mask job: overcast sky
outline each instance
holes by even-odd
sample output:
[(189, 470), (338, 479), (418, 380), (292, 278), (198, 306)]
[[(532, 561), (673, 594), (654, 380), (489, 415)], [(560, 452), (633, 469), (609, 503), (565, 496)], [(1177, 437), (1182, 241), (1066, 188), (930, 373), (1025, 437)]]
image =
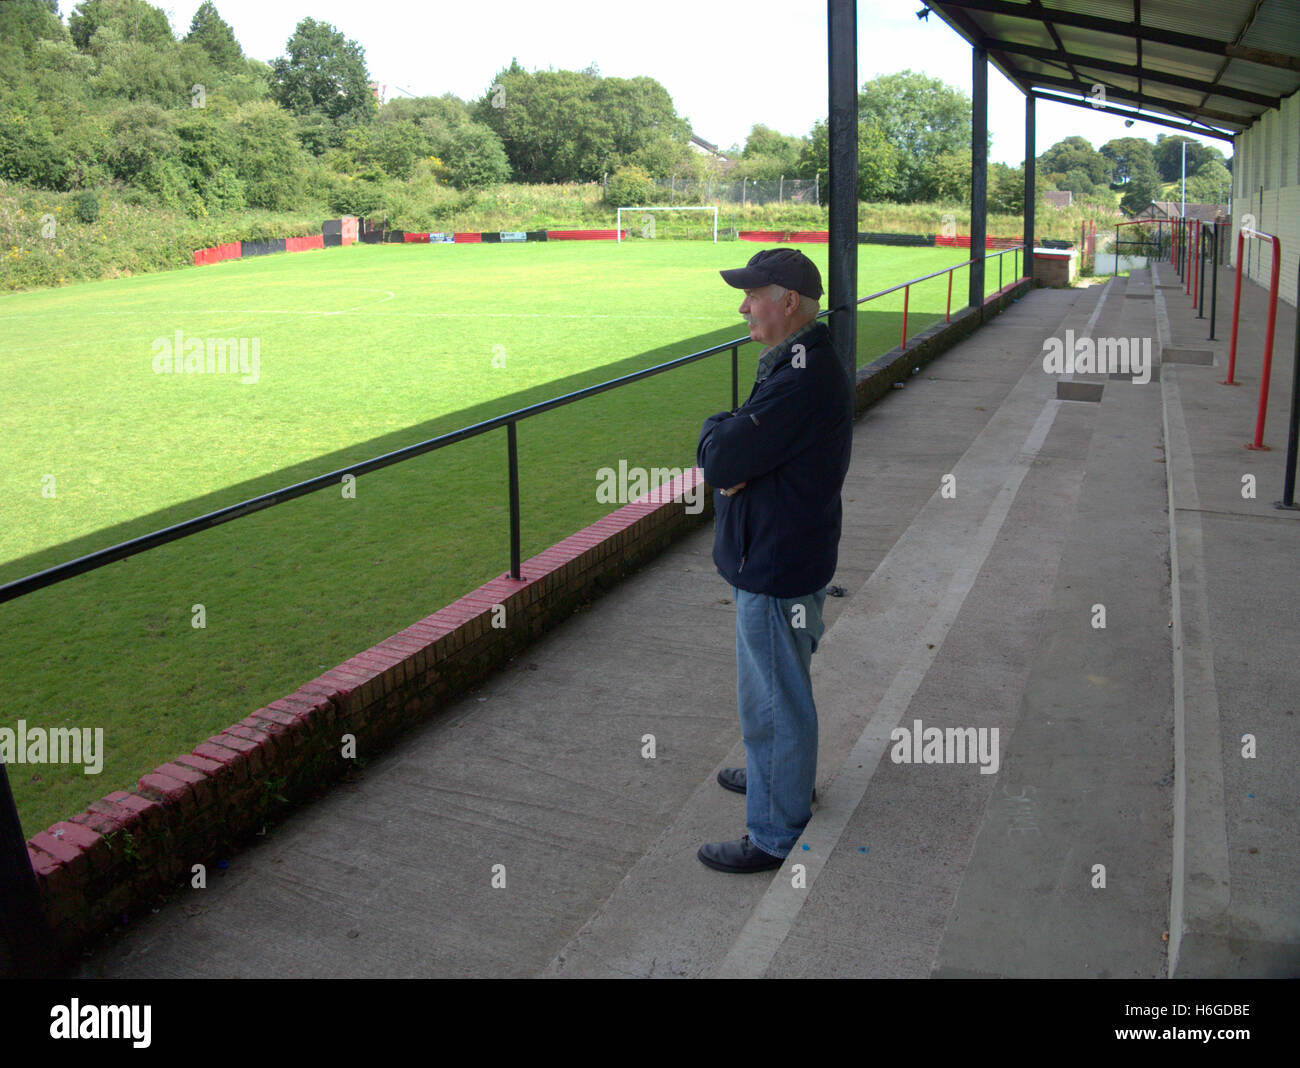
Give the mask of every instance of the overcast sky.
[[(622, 5), (604, 0), (490, 0), (452, 4), (384, 0), (214, 0), (220, 15), (231, 25), (246, 54), (268, 62), (281, 54), (298, 21), (307, 16), (329, 23), (362, 45), (372, 79), (386, 86), (388, 96), (453, 94), (469, 100), (483, 95), (495, 73), (515, 58), (527, 69), (582, 69), (595, 62), (604, 76), (652, 76), (667, 88), (678, 110), (701, 138), (724, 147), (743, 143), (753, 124), (762, 123), (789, 134), (804, 135), (827, 113), (826, 4), (817, 0), (661, 0), (651, 5)], [(911, 68), (971, 93), (970, 46), (936, 16), (918, 22), (921, 0), (858, 0), (859, 82)], [(1097, 148), (1112, 138), (1173, 133), (1169, 128), (1141, 122), (1126, 130), (1122, 119), (1084, 108), (1039, 101), (1037, 152), (1068, 136), (1081, 134)], [(1022, 94), (990, 64), (989, 111), (993, 160), (1018, 165), (1024, 158)], [(201, 0), (153, 0), (169, 15), (174, 31), (183, 36)], [(1230, 156), (1231, 143), (1205, 140)], [(75, 4), (59, 0), (65, 17)]]

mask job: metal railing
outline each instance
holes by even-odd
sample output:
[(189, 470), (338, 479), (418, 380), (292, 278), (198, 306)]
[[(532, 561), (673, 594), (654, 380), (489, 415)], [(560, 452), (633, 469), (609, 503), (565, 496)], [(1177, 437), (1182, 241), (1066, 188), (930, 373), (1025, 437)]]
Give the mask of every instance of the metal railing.
[[(505, 427), (507, 432), (508, 479), (510, 502), (511, 578), (520, 579), (520, 541), (517, 424), (523, 420), (679, 367), (727, 350), (731, 350), (732, 410), (739, 407), (738, 349), (753, 339), (739, 337), (666, 362), (556, 397), (291, 485), (118, 544), (10, 582), (0, 586), (0, 604), (148, 550), (181, 539), (339, 483), (347, 476), (359, 476)], [(918, 277), (857, 299), (858, 306), (902, 289), (905, 293), (901, 347), (906, 345), (909, 287), (946, 273), (950, 277), (945, 321), (950, 321), (952, 273), (975, 262), (973, 258), (949, 268)], [(1002, 286), (1002, 256), (1016, 252), (1018, 279), (1020, 246), (998, 252), (1000, 293)], [(830, 315), (834, 308), (819, 312), (819, 319)]]

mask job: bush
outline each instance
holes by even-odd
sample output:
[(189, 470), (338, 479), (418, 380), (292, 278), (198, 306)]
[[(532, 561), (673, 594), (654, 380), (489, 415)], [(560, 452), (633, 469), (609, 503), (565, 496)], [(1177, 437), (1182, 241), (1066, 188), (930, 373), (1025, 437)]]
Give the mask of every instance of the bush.
[(630, 165), (618, 169), (609, 177), (605, 192), (605, 201), (614, 207), (635, 206), (651, 203), (657, 189), (649, 173), (642, 167)]
[(361, 217), (381, 216), (387, 213), (386, 199), (383, 186), (376, 182), (363, 179), (344, 180), (332, 193), (329, 202), (330, 211), (337, 215), (353, 215)]
[(79, 221), (88, 224), (93, 223), (98, 219), (100, 211), (99, 199), (95, 193), (87, 190), (77, 194), (74, 199), (74, 211)]
[(467, 123), (456, 129), (446, 150), (445, 164), (451, 173), (453, 184), (460, 189), (476, 189), (489, 187), (510, 179), (510, 167), (499, 137), (491, 128), (477, 123)]

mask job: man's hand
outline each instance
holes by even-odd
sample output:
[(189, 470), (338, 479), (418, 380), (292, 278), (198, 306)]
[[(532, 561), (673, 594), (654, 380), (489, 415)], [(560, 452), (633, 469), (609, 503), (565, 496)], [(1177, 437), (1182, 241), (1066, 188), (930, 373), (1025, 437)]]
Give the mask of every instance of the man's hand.
[(719, 490), (722, 494), (729, 497), (734, 495), (742, 489), (748, 483), (742, 482), (728, 489)]

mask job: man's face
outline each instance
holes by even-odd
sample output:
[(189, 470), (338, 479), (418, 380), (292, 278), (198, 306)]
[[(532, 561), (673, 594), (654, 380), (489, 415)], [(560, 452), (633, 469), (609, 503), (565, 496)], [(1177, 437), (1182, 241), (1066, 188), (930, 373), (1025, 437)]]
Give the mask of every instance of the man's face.
[[(782, 287), (770, 285), (756, 289), (746, 289), (744, 299), (739, 308), (739, 313), (749, 322), (751, 339), (765, 346), (771, 346), (783, 340), (789, 333), (790, 318), (786, 313), (786, 305), (790, 303), (791, 291), (786, 291), (782, 297)], [(779, 299), (772, 299), (775, 294)]]

